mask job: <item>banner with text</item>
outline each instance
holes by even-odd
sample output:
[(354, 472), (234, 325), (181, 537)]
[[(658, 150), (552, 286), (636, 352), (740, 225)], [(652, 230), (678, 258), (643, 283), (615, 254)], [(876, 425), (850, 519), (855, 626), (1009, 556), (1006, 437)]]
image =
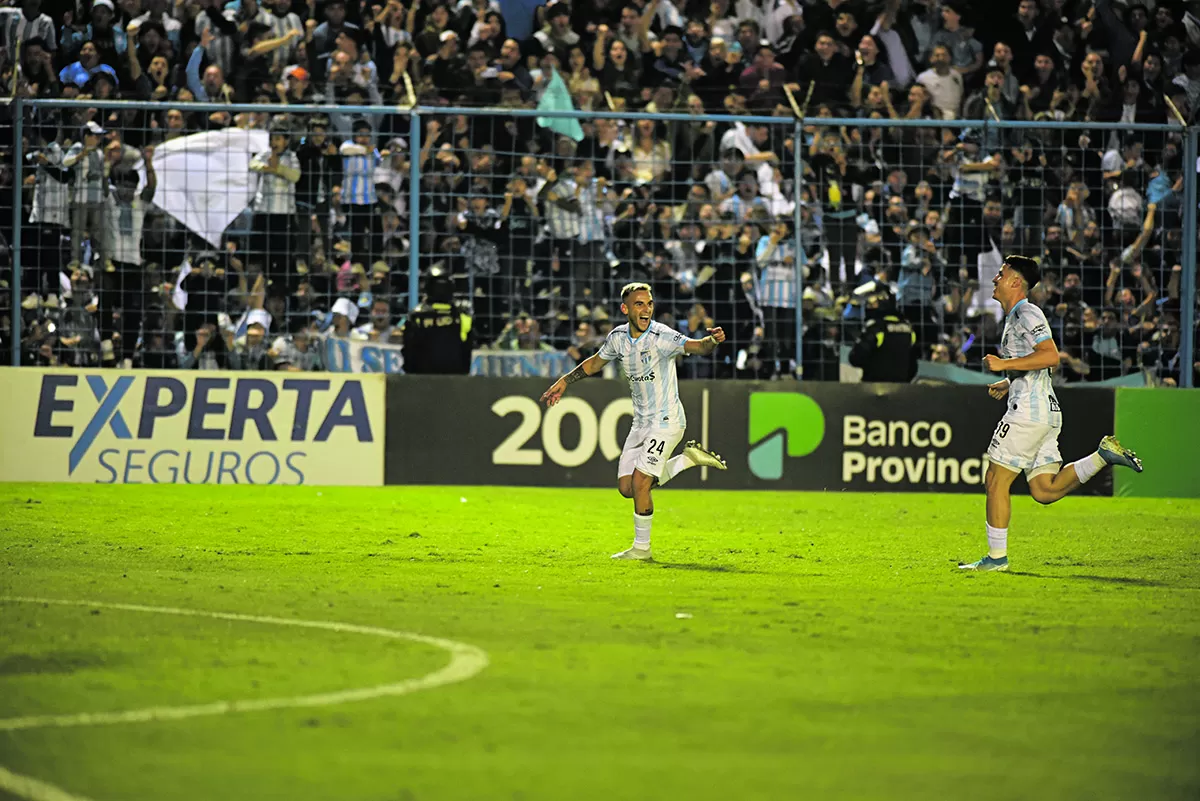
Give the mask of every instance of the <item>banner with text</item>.
[[(684, 381), (679, 387), (688, 418), (687, 439), (698, 439), (727, 458), (729, 471), (691, 470), (681, 475), (671, 486), (737, 489), (980, 492), (986, 465), (985, 452), (1004, 407), (988, 398), (985, 388), (882, 385), (800, 384)], [(541, 379), (429, 378), (391, 377), (389, 386), (386, 484), (475, 484), (606, 487), (615, 485), (618, 458), (631, 425), (632, 404), (624, 381), (593, 379), (573, 385), (560, 403), (548, 410), (537, 402), (549, 382)], [(1113, 426), (1113, 394), (1110, 390), (1070, 389), (1057, 393), (1066, 420), (1059, 444), (1066, 460), (1088, 453)], [(1083, 488), (1089, 494), (1111, 495), (1113, 486), (1107, 471)]]
[(90, 371), (0, 367), (0, 392), (8, 401), (0, 420), (0, 481), (122, 483), (381, 485), (383, 476), (385, 387), (383, 376), (344, 377), (289, 374), (164, 371)]
[(402, 345), (376, 342), (366, 340), (348, 339), (330, 336), (322, 340), (324, 360), (327, 371), (335, 373), (369, 373), (402, 374), (404, 363)]

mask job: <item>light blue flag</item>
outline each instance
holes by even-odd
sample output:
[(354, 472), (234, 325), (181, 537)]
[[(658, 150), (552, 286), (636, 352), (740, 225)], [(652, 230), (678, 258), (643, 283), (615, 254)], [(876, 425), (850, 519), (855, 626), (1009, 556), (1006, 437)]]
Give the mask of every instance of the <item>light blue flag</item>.
[[(567, 87), (557, 70), (552, 70), (549, 83), (538, 105), (538, 111), (550, 111), (573, 110), (574, 106)], [(578, 119), (537, 117), (537, 121), (540, 126), (549, 128), (559, 134), (567, 136), (577, 142), (585, 137)]]

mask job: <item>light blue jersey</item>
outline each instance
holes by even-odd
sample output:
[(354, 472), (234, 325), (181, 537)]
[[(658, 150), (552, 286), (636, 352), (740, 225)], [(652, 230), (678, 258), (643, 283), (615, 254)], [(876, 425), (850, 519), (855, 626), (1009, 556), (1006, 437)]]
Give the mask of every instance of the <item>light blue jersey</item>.
[(635, 340), (631, 335), (628, 323), (612, 329), (597, 353), (604, 361), (618, 361), (630, 387), (634, 408), (633, 428), (646, 427), (667, 429), (687, 427), (684, 409), (679, 397), (675, 359), (684, 353), (687, 336), (657, 322), (651, 322), (647, 330)]
[[(1048, 424), (1054, 427), (1061, 427), (1061, 412), (1056, 398), (1053, 393), (1052, 371), (1048, 368), (1032, 371), (1005, 371), (1010, 382), (1005, 419), (1026, 421)], [(1046, 317), (1040, 308), (1022, 299), (1008, 313), (1001, 341), (1000, 356), (1006, 359), (1019, 358), (1032, 354), (1037, 344), (1052, 338)]]

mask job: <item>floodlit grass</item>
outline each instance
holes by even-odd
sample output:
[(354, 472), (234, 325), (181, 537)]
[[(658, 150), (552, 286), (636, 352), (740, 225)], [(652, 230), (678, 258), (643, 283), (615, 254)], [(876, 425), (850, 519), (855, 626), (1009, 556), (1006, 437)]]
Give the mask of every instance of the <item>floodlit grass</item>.
[[(470, 643), (487, 651), (492, 664), (465, 683), (359, 703), (134, 724), (0, 731), (0, 765), (97, 801), (249, 799), (417, 801), (504, 799), (1195, 799), (1200, 791), (1199, 502), (1072, 498), (1047, 509), (1018, 499), (1010, 539), (1011, 574), (960, 575), (954, 564), (983, 554), (982, 496), (658, 492), (652, 564), (611, 562), (632, 537), (631, 507), (614, 492), (474, 488), (386, 489), (4, 486), (0, 489), (0, 595), (131, 603), (382, 626)], [(0, 718), (298, 695), (392, 682), (429, 673), (447, 663), (446, 652), (417, 643), (253, 623), (3, 601), (0, 605)]]

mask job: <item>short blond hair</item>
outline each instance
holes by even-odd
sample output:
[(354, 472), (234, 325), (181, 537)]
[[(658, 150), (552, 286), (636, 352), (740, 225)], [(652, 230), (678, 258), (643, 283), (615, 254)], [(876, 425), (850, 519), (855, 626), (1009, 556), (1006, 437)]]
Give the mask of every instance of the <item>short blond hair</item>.
[(625, 285), (621, 291), (621, 297), (622, 303), (626, 302), (628, 296), (634, 292), (639, 291), (646, 291), (652, 295), (652, 291), (649, 284), (642, 282), (632, 282)]

